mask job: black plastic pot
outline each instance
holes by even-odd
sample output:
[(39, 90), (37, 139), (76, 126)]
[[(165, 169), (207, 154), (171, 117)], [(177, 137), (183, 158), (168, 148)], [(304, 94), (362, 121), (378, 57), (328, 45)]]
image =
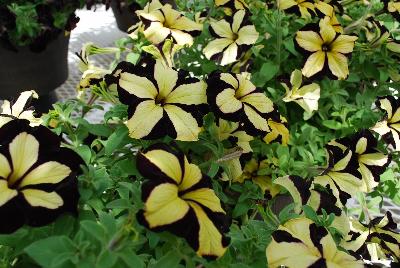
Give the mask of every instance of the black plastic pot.
[(22, 91), (31, 90), (35, 90), (38, 94), (44, 98), (48, 96), (53, 95), (52, 91), (65, 82), (68, 77), (68, 52), (69, 38), (60, 33), (60, 36), (49, 44), (44, 51), (37, 53), (32, 52), (28, 47), (19, 47), (17, 52), (12, 51), (0, 47), (0, 60), (1, 64), (0, 71), (0, 99), (15, 99)]
[(140, 9), (139, 5), (135, 3), (128, 5), (124, 2), (122, 1), (119, 5), (118, 1), (112, 1), (111, 3), (111, 7), (113, 12), (119, 29), (124, 32), (127, 32), (130, 27), (134, 25), (138, 22), (138, 18), (135, 12), (135, 11)]

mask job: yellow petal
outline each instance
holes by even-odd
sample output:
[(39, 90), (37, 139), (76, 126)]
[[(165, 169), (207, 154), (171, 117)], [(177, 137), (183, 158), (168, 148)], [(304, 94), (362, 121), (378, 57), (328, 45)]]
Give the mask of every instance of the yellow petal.
[(343, 35), (339, 35), (331, 45), (331, 51), (333, 52), (337, 52), (345, 54), (346, 53), (350, 53), (352, 52), (354, 47), (354, 43), (357, 39), (357, 37), (355, 36)]
[(336, 35), (336, 33), (333, 27), (330, 23), (330, 17), (326, 16), (325, 18), (321, 20), (319, 24), (320, 28), (320, 34), (325, 44), (330, 44), (334, 39)]
[(263, 93), (251, 93), (241, 98), (240, 101), (249, 104), (260, 112), (263, 113), (268, 113), (273, 111), (274, 109), (272, 101)]
[(203, 176), (199, 167), (194, 164), (189, 163), (186, 157), (185, 156), (184, 163), (185, 161), (184, 172), (184, 176), (180, 185), (179, 186), (179, 190), (180, 192), (184, 191), (188, 189), (197, 183), (201, 180)]
[(236, 12), (233, 17), (232, 29), (233, 33), (238, 33), (239, 30), (244, 18), (245, 14), (246, 14), (245, 10), (240, 10)]
[(235, 97), (235, 90), (230, 88), (226, 88), (228, 89), (225, 89), (217, 95), (216, 99), (216, 103), (220, 110), (224, 113), (233, 113), (239, 111), (242, 107), (242, 103), (238, 100)]
[(54, 161), (50, 161), (40, 165), (28, 173), (24, 178), (18, 187), (23, 187), (29, 185), (33, 185), (37, 184), (48, 183), (55, 184), (60, 182), (71, 174), (71, 169), (67, 166)]
[(156, 22), (152, 22), (151, 24), (143, 33), (145, 36), (147, 40), (154, 44), (158, 44), (164, 41), (170, 35), (171, 31), (169, 28), (164, 27), (162, 23)]
[(334, 52), (328, 52), (327, 55), (329, 68), (334, 75), (338, 77), (338, 79), (344, 79), (348, 76), (349, 72), (348, 67), (348, 62), (347, 57), (342, 54)]
[(307, 77), (310, 77), (321, 71), (323, 69), (325, 61), (325, 53), (321, 51), (318, 51), (310, 55), (305, 64), (302, 70), (303, 75)]
[(245, 104), (244, 106), (244, 110), (246, 115), (255, 128), (264, 131), (269, 131), (268, 123), (266, 119), (260, 116), (254, 109), (249, 106)]
[(183, 218), (187, 213), (189, 209), (189, 205), (183, 200), (178, 196), (178, 190), (177, 186), (169, 183), (165, 183), (159, 185), (153, 189), (145, 203), (145, 209), (144, 216), (151, 229), (160, 226), (161, 226), (173, 223)]
[(277, 0), (277, 4), (279, 9), (281, 10), (285, 10), (290, 8), (298, 4), (293, 0)]
[(210, 209), (211, 211), (216, 212), (220, 212), (225, 214), (225, 211), (222, 209), (219, 198), (215, 195), (215, 193), (212, 189), (206, 188), (202, 188), (191, 191), (190, 191), (181, 196), (185, 200), (189, 200), (194, 201)]
[(239, 45), (243, 45), (244, 44), (249, 45), (254, 44), (257, 40), (259, 36), (259, 35), (254, 26), (255, 25), (247, 25), (240, 28), (240, 30), (238, 32), (238, 38), (235, 42)]
[(171, 34), (172, 36), (175, 40), (178, 45), (182, 46), (186, 45), (190, 46), (192, 45), (194, 41), (192, 35), (190, 35), (190, 34), (180, 30), (171, 29)]
[(157, 96), (158, 92), (155, 86), (151, 81), (144, 77), (138, 76), (134, 74), (124, 72), (120, 74), (119, 86), (120, 86), (129, 93), (139, 98), (148, 98), (153, 99)]
[(232, 41), (234, 36), (230, 24), (225, 20), (219, 20), (221, 21), (211, 22), (210, 25), (211, 26), (213, 31), (219, 36), (223, 38), (226, 38)]
[(7, 181), (3, 180), (0, 180), (0, 207), (7, 203), (9, 201), (13, 198), (18, 195), (18, 192), (16, 190), (10, 189), (9, 190)]
[(9, 176), (11, 172), (11, 168), (7, 159), (4, 155), (0, 154), (0, 177), (5, 179)]
[(216, 39), (208, 43), (206, 47), (204, 48), (203, 52), (207, 59), (209, 59), (215, 54), (223, 52), (225, 48), (232, 44), (234, 42), (230, 39), (224, 38), (219, 38), (221, 39)]
[(168, 96), (175, 86), (178, 79), (178, 72), (173, 69), (162, 64), (161, 60), (157, 60), (154, 69), (154, 77), (157, 83), (158, 87), (158, 92), (157, 99), (164, 99)]
[(127, 125), (129, 132), (130, 137), (137, 139), (143, 138), (149, 134), (157, 123), (160, 121), (163, 116), (163, 108), (158, 105), (156, 105), (154, 101), (150, 100), (148, 101), (144, 101), (139, 104), (136, 109), (132, 117), (128, 120)]
[(175, 130), (177, 134), (176, 140), (185, 141), (194, 141), (198, 140), (198, 134), (200, 133), (201, 129), (198, 124), (195, 118), (189, 113), (185, 111), (179, 107), (174, 105), (165, 105), (164, 108), (173, 125)]
[[(232, 74), (228, 73), (223, 73), (220, 75), (220, 79), (225, 82), (232, 86), (234, 89), (238, 89), (236, 92), (237, 95), (239, 90), (238, 88), (239, 86), (239, 82), (238, 81)], [(256, 88), (253, 85), (254, 89)], [(238, 77), (240, 76), (238, 75), (237, 75)]]
[(296, 40), (299, 46), (308, 51), (313, 52), (320, 51), (322, 48), (323, 41), (318, 33), (311, 31), (298, 31), (296, 35)]
[(182, 174), (181, 165), (178, 158), (175, 155), (164, 150), (159, 150), (155, 149), (157, 150), (151, 150), (143, 154), (146, 159), (156, 166), (166, 175), (173, 180), (178, 184), (180, 184), (182, 179)]
[(237, 47), (236, 43), (231, 43), (233, 44), (229, 45), (223, 53), (223, 56), (220, 64), (223, 66), (234, 62), (238, 60), (237, 58), (238, 56), (238, 45)]
[(169, 94), (165, 101), (165, 102), (170, 104), (175, 103), (190, 105), (196, 105), (203, 104), (207, 103), (207, 99), (206, 92), (207, 85), (204, 81), (200, 81), (195, 83), (185, 84), (179, 86)]
[(198, 238), (199, 246), (197, 252), (198, 255), (203, 256), (214, 256), (218, 257), (223, 256), (227, 248), (223, 246), (222, 241), (222, 235), (200, 206), (197, 203), (188, 201), (191, 207), (192, 207), (195, 213), (198, 220), (199, 226), (199, 233)]
[(236, 93), (235, 92), (236, 97), (240, 98), (256, 90), (256, 88), (252, 82), (250, 81), (246, 75), (238, 74), (236, 76), (238, 81), (239, 81), (238, 87), (234, 87), (237, 88)]
[(56, 209), (62, 206), (64, 203), (63, 199), (55, 192), (46, 192), (41, 190), (31, 189), (24, 189), (26, 190), (22, 190), (22, 193), (29, 204), (34, 207), (43, 207), (49, 209)]
[(23, 132), (16, 136), (10, 144), (9, 149), (12, 161), (13, 171), (9, 178), (9, 182), (12, 186), (17, 180), (21, 179), (24, 174), (31, 168), (33, 164), (37, 161), (39, 152), (39, 143), (33, 135)]

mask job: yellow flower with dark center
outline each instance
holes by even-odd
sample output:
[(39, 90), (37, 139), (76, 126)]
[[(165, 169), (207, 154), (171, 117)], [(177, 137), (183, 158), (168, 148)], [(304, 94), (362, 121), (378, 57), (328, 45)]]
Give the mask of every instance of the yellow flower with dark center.
[(164, 145), (155, 145), (137, 155), (137, 166), (140, 173), (147, 179), (142, 186), (142, 197), (145, 208), (138, 213), (138, 219), (141, 224), (154, 231), (168, 231), (186, 239), (189, 244), (196, 252), (200, 256), (208, 258), (217, 258), (223, 256), (229, 243), (229, 239), (224, 234), (227, 230), (227, 218), (219, 200), (212, 188), (210, 179), (201, 173), (200, 169), (196, 165), (189, 163), (185, 155), (180, 152), (173, 151)]
[(244, 10), (239, 10), (232, 17), (228, 17), (219, 21), (211, 22), (209, 28), (211, 35), (217, 38), (207, 44), (203, 51), (204, 55), (209, 59), (219, 62), (223, 66), (237, 61), (249, 50), (251, 45), (252, 45), (257, 41), (259, 34), (249, 20), (248, 16)]
[(215, 0), (214, 2), (217, 7), (223, 7), (226, 15), (231, 16), (235, 11), (240, 10), (247, 10), (248, 8), (248, 6), (245, 0)]
[(311, 267), (322, 267), (333, 268), (337, 267), (360, 268), (364, 267), (363, 263), (345, 252), (338, 249), (330, 233), (323, 227), (317, 226), (314, 222), (304, 217), (292, 219), (279, 227), (272, 235), (272, 241), (268, 246), (266, 250), (268, 265), (269, 268), (288, 267), (304, 268)]
[(262, 91), (254, 86), (245, 74), (236, 74), (215, 72), (209, 76), (207, 93), (208, 102), (216, 116), (233, 122), (238, 122), (249, 135), (253, 135), (265, 134), (270, 131), (268, 120), (275, 110), (273, 103)]
[(11, 105), (10, 101), (6, 100), (5, 99), (1, 107), (0, 118), (0, 127), (14, 119), (25, 119), (30, 121), (30, 126), (39, 126), (42, 122), (41, 118), (38, 118), (34, 116), (35, 111), (31, 109), (27, 109), (31, 99), (37, 99), (38, 95), (35, 91), (25, 91), (21, 93), (16, 102)]
[(284, 10), (290, 13), (295, 13), (304, 18), (310, 19), (312, 16), (312, 14), (315, 14), (314, 4), (313, 0), (277, 0), (278, 7), (280, 10)]
[(386, 10), (394, 17), (395, 17), (397, 21), (400, 21), (400, 1), (396, 0), (383, 0), (384, 4), (385, 11)]
[[(187, 45), (191, 46), (193, 43), (193, 38), (201, 33), (203, 25), (195, 22), (185, 17), (181, 12), (174, 10), (170, 4), (163, 5), (155, 5), (155, 7), (148, 7), (143, 10), (140, 10), (136, 12), (142, 23), (142, 25), (138, 27), (139, 31), (142, 31), (147, 40), (154, 44), (159, 44), (163, 42), (168, 38), (172, 38), (178, 45)], [(154, 1), (158, 3), (158, 0)], [(149, 3), (150, 6), (153, 3)]]
[(308, 83), (303, 86), (303, 79), (302, 74), (300, 70), (296, 70), (292, 72), (290, 79), (290, 85), (283, 83), (282, 84), (286, 91), (286, 95), (283, 99), (284, 102), (289, 102), (293, 101), (300, 105), (309, 115), (314, 111), (318, 111), (318, 101), (320, 97), (320, 86), (315, 83)]
[(397, 224), (393, 220), (391, 212), (387, 212), (383, 217), (378, 217), (371, 220), (369, 224), (364, 224), (355, 219), (350, 220), (351, 230), (345, 241), (340, 245), (344, 248), (349, 251), (352, 255), (361, 257), (366, 260), (376, 262), (390, 260), (392, 257), (396, 263), (400, 262), (400, 235), (397, 228)]
[(307, 55), (309, 55), (305, 64), (302, 70), (303, 75), (307, 77), (311, 77), (321, 72), (325, 72), (339, 79), (346, 79), (349, 73), (347, 55), (353, 51), (355, 41), (358, 40), (356, 36), (345, 35), (337, 33), (330, 23), (330, 17), (326, 17), (319, 22), (319, 30), (317, 29), (315, 24), (311, 24), (297, 32), (295, 39), (299, 48)]
[(385, 142), (393, 147), (396, 151), (400, 151), (400, 101), (392, 96), (387, 96), (385, 97), (380, 97), (376, 102), (376, 106), (386, 113), (384, 119), (376, 124), (372, 129), (375, 132), (382, 136), (382, 138)]
[(82, 160), (76, 153), (69, 149), (60, 147), (60, 138), (44, 126), (30, 127), (27, 120), (16, 119), (7, 123), (0, 128), (0, 213), (3, 219), (0, 223), (0, 233), (9, 233), (13, 232), (25, 224), (32, 226), (43, 226), (53, 221), (61, 214), (66, 212), (77, 213), (77, 204), (79, 196), (76, 176)]
[(163, 64), (159, 60), (155, 61), (151, 60), (146, 66), (135, 66), (126, 62), (121, 63), (116, 69), (114, 76), (118, 76), (118, 92), (120, 101), (129, 106), (128, 114), (129, 118), (127, 122), (130, 137), (137, 139), (154, 139), (161, 138), (167, 135), (177, 140), (186, 141), (194, 141), (198, 139), (198, 135), (201, 130), (203, 112), (207, 108), (206, 89), (206, 83), (197, 79), (186, 76), (184, 71), (178, 71)]

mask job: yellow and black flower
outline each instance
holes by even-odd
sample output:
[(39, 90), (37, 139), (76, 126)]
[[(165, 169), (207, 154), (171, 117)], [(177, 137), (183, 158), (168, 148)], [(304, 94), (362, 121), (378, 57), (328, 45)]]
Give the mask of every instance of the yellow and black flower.
[(383, 140), (390, 145), (397, 151), (400, 151), (400, 100), (396, 99), (392, 96), (387, 96), (385, 97), (381, 97), (376, 101), (376, 105), (383, 111), (385, 112), (385, 116), (383, 120), (379, 122), (371, 129), (380, 135), (381, 135)]
[(256, 88), (251, 82), (246, 75), (242, 74), (223, 73), (215, 72), (209, 76), (207, 94), (208, 102), (216, 116), (227, 120), (239, 123), (248, 134), (252, 135), (265, 134), (271, 131), (267, 120), (276, 114), (272, 113), (276, 110), (272, 102), (261, 90)]
[(145, 208), (138, 213), (138, 219), (141, 224), (154, 231), (168, 231), (186, 239), (189, 244), (200, 256), (208, 258), (217, 258), (223, 256), (229, 243), (229, 239), (224, 234), (227, 230), (228, 221), (225, 212), (221, 206), (220, 200), (212, 189), (210, 178), (202, 174), (199, 168), (195, 165), (190, 163), (184, 154), (173, 150), (165, 145), (155, 145), (144, 151), (139, 153), (137, 157), (137, 166), (140, 173), (147, 179), (142, 186), (142, 197)]
[(251, 141), (255, 138), (252, 136), (247, 134), (244, 130), (240, 130), (240, 128), (239, 123), (235, 122), (231, 122), (223, 119), (219, 119), (217, 127), (218, 127), (218, 139), (221, 141), (228, 140), (240, 147), (243, 151), (243, 153), (248, 153), (252, 151), (252, 149), (250, 145), (250, 141)]
[(138, 66), (125, 62), (116, 67), (113, 77), (118, 77), (118, 92), (120, 101), (129, 106), (128, 113), (129, 119), (127, 123), (129, 130), (129, 134), (132, 138), (139, 139), (154, 139), (161, 138), (167, 135), (177, 140), (186, 141), (194, 141), (198, 139), (198, 135), (201, 129), (203, 111), (207, 108), (206, 83), (195, 78), (191, 78), (183, 71), (178, 71), (172, 68), (166, 66), (160, 61), (150, 60), (146, 66)]
[(277, 142), (283, 145), (288, 145), (290, 137), (290, 135), (286, 118), (282, 116), (280, 116), (276, 109), (275, 111), (272, 115), (268, 120), (268, 125), (270, 129), (270, 130), (265, 136), (263, 139), (264, 142), (268, 144), (275, 142)]
[(383, 0), (384, 4), (384, 9), (392, 15), (392, 16), (396, 18), (396, 20), (400, 21), (400, 1), (396, 0)]
[(158, 0), (153, 0), (142, 10), (136, 12), (142, 23), (136, 27), (138, 31), (143, 33), (147, 40), (154, 44), (159, 44), (163, 42), (168, 38), (172, 38), (178, 45), (187, 45), (191, 46), (193, 43), (193, 38), (201, 33), (203, 25), (193, 21), (184, 16), (181, 12), (174, 10), (170, 4), (161, 5)]
[(248, 10), (248, 6), (245, 0), (215, 0), (215, 5), (218, 7), (223, 7), (226, 15), (230, 16), (236, 12), (234, 11), (241, 10)]
[(373, 136), (371, 132), (367, 130), (364, 130), (359, 132), (351, 137), (344, 138), (340, 139), (330, 142), (331, 145), (336, 146), (340, 148), (344, 151), (348, 148), (352, 151), (357, 160), (358, 170), (361, 175), (362, 179), (362, 186), (358, 190), (367, 193), (372, 191), (379, 183), (380, 179), (380, 175), (384, 173), (389, 164), (391, 160), (391, 157), (380, 152), (376, 149), (378, 144), (377, 139)]
[(316, 13), (321, 17), (323, 17), (327, 16), (331, 17), (335, 16), (336, 13), (340, 13), (339, 14), (343, 13), (343, 6), (336, 0), (316, 0), (314, 5)]
[(203, 51), (204, 55), (209, 59), (219, 62), (222, 66), (238, 61), (257, 40), (259, 35), (255, 28), (255, 26), (251, 24), (245, 10), (239, 10), (231, 17), (227, 16), (226, 18), (219, 21), (211, 22), (209, 28), (211, 35), (215, 37), (216, 39), (209, 42)]
[(306, 180), (298, 176), (286, 176), (277, 178), (274, 183), (283, 187), (287, 190), (293, 199), (295, 206), (295, 212), (301, 214), (302, 213), (302, 206), (307, 205), (314, 209), (318, 215), (323, 215), (323, 210), (328, 214), (334, 213), (335, 218), (331, 226), (334, 227), (345, 235), (347, 235), (349, 231), (349, 221), (347, 216), (343, 210), (337, 205), (337, 198), (333, 194), (329, 186), (323, 189), (314, 186), (311, 180)]
[(309, 24), (301, 30), (297, 32), (295, 40), (299, 49), (308, 57), (302, 70), (303, 75), (307, 77), (311, 77), (321, 72), (329, 74), (338, 79), (345, 79), (349, 75), (348, 62), (347, 56), (353, 51), (354, 45), (358, 37), (337, 33), (330, 22), (331, 18), (330, 17), (326, 17), (320, 20), (319, 27), (315, 24)]
[(397, 225), (393, 220), (391, 213), (387, 212), (385, 216), (372, 219), (369, 224), (364, 224), (355, 219), (350, 220), (351, 230), (345, 242), (342, 243), (342, 247), (349, 251), (349, 253), (358, 258), (361, 257), (366, 260), (373, 261), (373, 262), (382, 261), (393, 259), (396, 263), (400, 262), (400, 235), (397, 230)]
[(266, 250), (268, 265), (269, 268), (288, 267), (304, 268), (313, 267), (337, 267), (360, 268), (364, 267), (363, 263), (352, 256), (338, 249), (335, 242), (329, 232), (323, 227), (317, 226), (314, 222), (304, 217), (290, 220), (280, 227), (272, 235), (272, 241), (268, 246)]
[(286, 12), (298, 14), (300, 16), (307, 19), (310, 19), (315, 13), (314, 1), (312, 0), (278, 0), (277, 2), (279, 10), (285, 10)]
[(0, 223), (0, 233), (11, 233), (25, 224), (32, 226), (42, 226), (50, 223), (63, 213), (77, 213), (77, 204), (79, 197), (76, 175), (82, 160), (76, 153), (69, 149), (60, 147), (60, 138), (48, 129), (43, 126), (31, 127), (28, 120), (15, 119), (7, 123), (0, 128), (0, 214), (3, 219)]
[(365, 22), (365, 26), (362, 27), (365, 33), (366, 38), (372, 48), (378, 47), (387, 42), (389, 37), (390, 37), (390, 33), (388, 29), (380, 22), (376, 20), (371, 17), (372, 18), (368, 18)]
[(14, 119), (25, 119), (30, 121), (30, 126), (39, 126), (42, 122), (41, 118), (37, 118), (34, 114), (36, 112), (32, 109), (29, 109), (29, 104), (32, 99), (36, 99), (40, 96), (33, 90), (31, 91), (26, 91), (22, 92), (16, 101), (11, 105), (10, 101), (6, 100), (2, 103), (0, 114), (0, 127)]

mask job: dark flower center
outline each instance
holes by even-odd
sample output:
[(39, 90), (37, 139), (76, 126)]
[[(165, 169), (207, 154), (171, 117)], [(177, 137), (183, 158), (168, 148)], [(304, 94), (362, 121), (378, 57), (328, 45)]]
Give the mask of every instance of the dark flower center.
[(329, 46), (325, 44), (323, 44), (322, 47), (322, 51), (326, 52), (329, 51)]

